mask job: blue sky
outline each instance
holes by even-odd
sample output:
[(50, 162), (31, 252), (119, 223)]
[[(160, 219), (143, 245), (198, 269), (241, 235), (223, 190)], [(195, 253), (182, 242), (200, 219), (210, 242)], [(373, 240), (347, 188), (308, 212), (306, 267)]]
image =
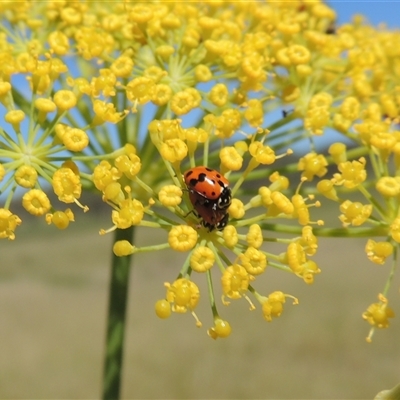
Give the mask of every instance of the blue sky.
[(367, 0), (359, 1), (328, 0), (327, 3), (337, 12), (339, 25), (343, 23), (351, 21), (352, 14), (361, 14), (367, 17), (367, 20), (373, 25), (377, 25), (380, 23), (386, 23), (387, 26), (392, 29), (400, 28), (400, 1), (378, 1), (380, 0), (370, 1)]

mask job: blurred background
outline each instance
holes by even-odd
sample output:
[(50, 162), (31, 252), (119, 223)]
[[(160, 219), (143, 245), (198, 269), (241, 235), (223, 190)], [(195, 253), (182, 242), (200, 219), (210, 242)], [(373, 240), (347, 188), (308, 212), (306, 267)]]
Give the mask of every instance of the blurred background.
[[(400, 381), (400, 317), (393, 319), (389, 329), (376, 331), (371, 344), (365, 342), (370, 327), (360, 316), (383, 288), (389, 271), (389, 265), (377, 266), (367, 260), (364, 250), (366, 239), (322, 239), (315, 260), (322, 270), (311, 287), (295, 277), (270, 268), (262, 279), (257, 280), (256, 288), (266, 294), (278, 289), (298, 297), (301, 303), (294, 307), (289, 300), (281, 317), (270, 323), (263, 320), (260, 307), (250, 313), (246, 301), (235, 301), (228, 308), (218, 304), (219, 313), (232, 325), (232, 335), (227, 339), (212, 340), (205, 333), (212, 323), (206, 292), (205, 277), (199, 276), (196, 280), (203, 295), (197, 313), (204, 326), (198, 330), (191, 315), (174, 315), (168, 320), (159, 320), (154, 314), (154, 303), (166, 294), (162, 282), (174, 280), (184, 259), (171, 251), (136, 255), (131, 275), (123, 390), (123, 398), (161, 399), (240, 399), (258, 398), (295, 399), (372, 399), (378, 391), (392, 387)], [(76, 211), (76, 221), (67, 231), (60, 231), (42, 221), (26, 218), (26, 213), (20, 213), (24, 220), (15, 241), (0, 241), (0, 398), (64, 398), (79, 399), (100, 397), (107, 308), (109, 270), (112, 235), (99, 236), (98, 231), (111, 225), (109, 209), (83, 198), (92, 207), (87, 216)], [(379, 1), (371, 2), (330, 1), (339, 15), (339, 24), (348, 21), (355, 12), (363, 13), (373, 25), (384, 21), (393, 28), (399, 25), (400, 3)], [(137, 231), (137, 246), (166, 242), (167, 233), (143, 228)], [(399, 277), (395, 278), (389, 294), (393, 307), (398, 310)], [(325, 209), (323, 219), (331, 218)], [(215, 274), (215, 285), (217, 289), (219, 276)]]

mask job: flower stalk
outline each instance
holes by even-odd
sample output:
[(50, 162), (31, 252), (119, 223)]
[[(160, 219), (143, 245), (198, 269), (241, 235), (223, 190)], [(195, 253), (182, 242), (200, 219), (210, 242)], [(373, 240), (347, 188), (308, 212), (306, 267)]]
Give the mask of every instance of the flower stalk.
[[(104, 359), (103, 378), (103, 400), (119, 399), (121, 396), (123, 363), (125, 336), (126, 330), (127, 308), (129, 288), (129, 279), (132, 259), (132, 255), (128, 255), (123, 257), (118, 257), (113, 253), (112, 257), (109, 290), (106, 339)], [(132, 242), (134, 238), (134, 226), (126, 229), (117, 229), (114, 234), (115, 242), (122, 240), (126, 240)]]

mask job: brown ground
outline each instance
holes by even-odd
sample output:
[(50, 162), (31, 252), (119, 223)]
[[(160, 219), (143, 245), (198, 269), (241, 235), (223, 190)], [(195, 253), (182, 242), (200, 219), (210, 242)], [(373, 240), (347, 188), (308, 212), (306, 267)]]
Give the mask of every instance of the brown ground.
[[(322, 270), (314, 285), (308, 287), (298, 278), (272, 269), (254, 286), (265, 294), (275, 290), (282, 290), (298, 297), (301, 303), (296, 307), (287, 302), (283, 316), (269, 324), (262, 319), (260, 308), (250, 313), (246, 301), (237, 301), (226, 307), (219, 305), (220, 314), (230, 321), (233, 331), (229, 339), (213, 341), (205, 334), (211, 320), (203, 275), (196, 278), (203, 295), (198, 312), (204, 328), (197, 329), (190, 315), (174, 315), (167, 321), (159, 320), (154, 313), (154, 301), (164, 296), (163, 281), (173, 281), (183, 260), (169, 251), (137, 256), (132, 274), (123, 394), (124, 398), (163, 399), (228, 399), (289, 399), (371, 399), (378, 391), (391, 387), (400, 381), (400, 318), (393, 320), (390, 330), (376, 331), (372, 345), (364, 341), (370, 327), (361, 318), (361, 314), (383, 288), (390, 266), (373, 266), (363, 255), (364, 240), (325, 239), (321, 239), (317, 260)], [(98, 229), (109, 225), (108, 218), (88, 219), (79, 217), (74, 227), (65, 232), (33, 222), (20, 227), (15, 242), (0, 240), (0, 398), (99, 398), (101, 382), (111, 237), (97, 236)], [(142, 229), (137, 244), (147, 243), (150, 238), (158, 243), (165, 241), (165, 234)], [(396, 279), (390, 293), (393, 307), (398, 311), (399, 279)], [(215, 287), (219, 278), (215, 274)]]

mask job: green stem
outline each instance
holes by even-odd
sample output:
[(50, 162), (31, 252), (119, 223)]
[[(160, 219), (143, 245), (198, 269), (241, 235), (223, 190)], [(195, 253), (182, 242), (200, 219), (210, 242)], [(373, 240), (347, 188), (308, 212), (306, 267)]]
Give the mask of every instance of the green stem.
[[(378, 227), (360, 227), (338, 228), (325, 228), (313, 227), (313, 232), (315, 236), (322, 237), (354, 237), (360, 238), (378, 236), (388, 236), (388, 228), (383, 226)], [(259, 223), (260, 227), (264, 230), (285, 233), (291, 233), (301, 235), (302, 231), (302, 226), (292, 226), (280, 224), (272, 224), (260, 222), (262, 223)]]
[[(112, 266), (110, 286), (106, 344), (106, 351), (104, 363), (103, 380), (103, 400), (119, 399), (120, 395), (123, 366), (123, 355), (125, 326), (127, 303), (130, 266), (131, 256), (122, 257), (118, 257), (113, 254), (112, 259)], [(124, 230), (118, 229), (115, 232), (115, 241), (122, 240), (127, 240), (132, 242), (134, 234), (134, 226)]]

